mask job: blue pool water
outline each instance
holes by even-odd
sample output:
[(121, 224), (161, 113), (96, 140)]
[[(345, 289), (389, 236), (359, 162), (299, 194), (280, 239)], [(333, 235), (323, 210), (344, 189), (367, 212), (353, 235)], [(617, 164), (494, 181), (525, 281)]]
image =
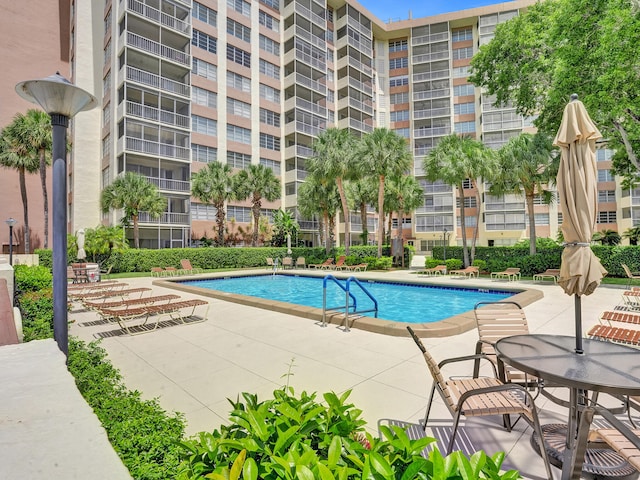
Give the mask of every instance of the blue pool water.
[[(436, 322), (472, 310), (476, 303), (482, 301), (498, 301), (511, 296), (514, 292), (447, 287), (363, 281), (362, 284), (378, 302), (378, 318), (411, 323), (423, 323)], [(180, 282), (185, 285), (313, 307), (323, 309), (323, 277), (314, 277), (279, 275), (260, 275), (258, 276), (232, 277), (216, 279)], [(336, 307), (345, 304), (345, 292), (330, 280), (327, 284), (327, 307)], [(369, 309), (373, 305), (370, 299), (356, 286), (352, 284), (351, 291), (356, 298), (358, 310)], [(363, 315), (374, 316), (372, 312)]]

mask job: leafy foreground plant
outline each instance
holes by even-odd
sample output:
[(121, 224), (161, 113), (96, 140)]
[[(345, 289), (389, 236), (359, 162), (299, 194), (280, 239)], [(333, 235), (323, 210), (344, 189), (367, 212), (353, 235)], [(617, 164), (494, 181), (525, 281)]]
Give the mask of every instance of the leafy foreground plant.
[(501, 479), (508, 480), (521, 478), (517, 471), (499, 472), (505, 454), (501, 452), (490, 457), (479, 451), (468, 458), (459, 451), (445, 457), (436, 449), (431, 450), (425, 458), (421, 453), (436, 440), (428, 437), (411, 441), (401, 427), (381, 427), (382, 439), (375, 438), (365, 432), (360, 410), (346, 403), (350, 390), (339, 397), (333, 393), (323, 394), (326, 405), (317, 403), (315, 394), (302, 393), (298, 398), (291, 387), (274, 391), (274, 398), (260, 402), (255, 394), (242, 393), (244, 401), (230, 401), (233, 407), (230, 417), (230, 423), (211, 433), (202, 432), (195, 438), (182, 442), (185, 452), (177, 479), (252, 480), (294, 479), (305, 480), (395, 479), (400, 480), (423, 479)]

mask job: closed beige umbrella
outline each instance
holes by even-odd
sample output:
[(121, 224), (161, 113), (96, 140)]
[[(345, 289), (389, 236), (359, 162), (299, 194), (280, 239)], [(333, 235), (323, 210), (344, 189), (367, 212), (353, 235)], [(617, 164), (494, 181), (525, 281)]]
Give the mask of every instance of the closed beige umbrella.
[(574, 93), (570, 103), (566, 105), (559, 130), (553, 143), (561, 148), (561, 159), (557, 179), (560, 207), (563, 217), (561, 228), (564, 236), (565, 246), (563, 251), (559, 283), (567, 295), (575, 295), (576, 309), (576, 351), (582, 354), (582, 336), (580, 296), (591, 294), (600, 283), (602, 278), (607, 272), (590, 248), (591, 239), (595, 230), (597, 213), (597, 175), (595, 141), (603, 137), (590, 118), (583, 104)]

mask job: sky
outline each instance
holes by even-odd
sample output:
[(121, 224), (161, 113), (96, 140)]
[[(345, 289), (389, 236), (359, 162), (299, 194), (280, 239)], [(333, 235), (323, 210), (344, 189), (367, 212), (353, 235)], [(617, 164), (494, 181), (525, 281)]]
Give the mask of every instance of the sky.
[(405, 20), (409, 18), (409, 11), (411, 11), (412, 18), (417, 18), (482, 6), (500, 3), (509, 0), (400, 0), (358, 0), (358, 2), (383, 21), (386, 22), (390, 19), (394, 21), (399, 20)]

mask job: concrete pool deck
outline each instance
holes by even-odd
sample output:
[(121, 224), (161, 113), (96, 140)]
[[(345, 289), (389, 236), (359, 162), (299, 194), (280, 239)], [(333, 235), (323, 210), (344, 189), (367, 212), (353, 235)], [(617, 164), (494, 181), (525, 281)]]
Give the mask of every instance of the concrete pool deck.
[[(211, 431), (227, 421), (230, 405), (226, 398), (236, 399), (243, 391), (255, 393), (263, 400), (288, 382), (297, 391), (318, 392), (318, 399), (326, 391), (342, 392), (352, 390), (350, 401), (362, 410), (370, 432), (375, 435), (378, 420), (387, 419), (415, 423), (424, 415), (431, 379), (420, 352), (408, 336), (391, 336), (355, 329), (347, 333), (333, 325), (321, 329), (315, 320), (211, 298), (208, 320), (197, 324), (164, 328), (139, 336), (108, 335), (102, 343), (115, 367), (120, 370), (128, 387), (142, 391), (144, 398), (157, 398), (166, 410), (184, 412), (188, 424), (186, 432)], [(373, 278), (405, 282), (414, 279), (421, 282), (458, 286), (478, 285), (484, 288), (530, 288), (542, 293), (543, 297), (525, 307), (531, 332), (574, 335), (574, 301), (554, 284), (534, 284), (530, 281), (514, 282), (436, 278), (419, 279), (410, 271), (355, 273), (360, 278)], [(518, 469), (527, 478), (544, 478), (544, 466), (529, 444), (530, 429), (521, 421), (510, 434), (501, 427), (501, 418), (463, 419), (463, 430), (472, 450), (482, 449), (489, 453), (506, 451), (505, 467)], [(473, 353), (478, 335), (473, 329), (453, 336), (424, 338), (427, 348), (437, 360)], [(585, 331), (597, 322), (599, 313), (620, 303), (622, 289), (601, 286), (591, 295), (583, 298), (583, 327)], [(97, 322), (95, 312), (70, 311), (71, 334), (88, 341), (118, 329), (113, 325)], [(557, 423), (566, 418), (566, 412), (540, 396), (536, 402), (543, 423)], [(431, 428), (451, 426), (451, 417), (439, 397), (434, 404), (429, 424)], [(131, 286), (151, 286), (154, 294), (173, 293), (154, 278), (126, 279)], [(472, 371), (470, 366), (460, 365), (446, 375), (468, 375)], [(180, 292), (186, 298), (204, 298), (189, 292)]]

